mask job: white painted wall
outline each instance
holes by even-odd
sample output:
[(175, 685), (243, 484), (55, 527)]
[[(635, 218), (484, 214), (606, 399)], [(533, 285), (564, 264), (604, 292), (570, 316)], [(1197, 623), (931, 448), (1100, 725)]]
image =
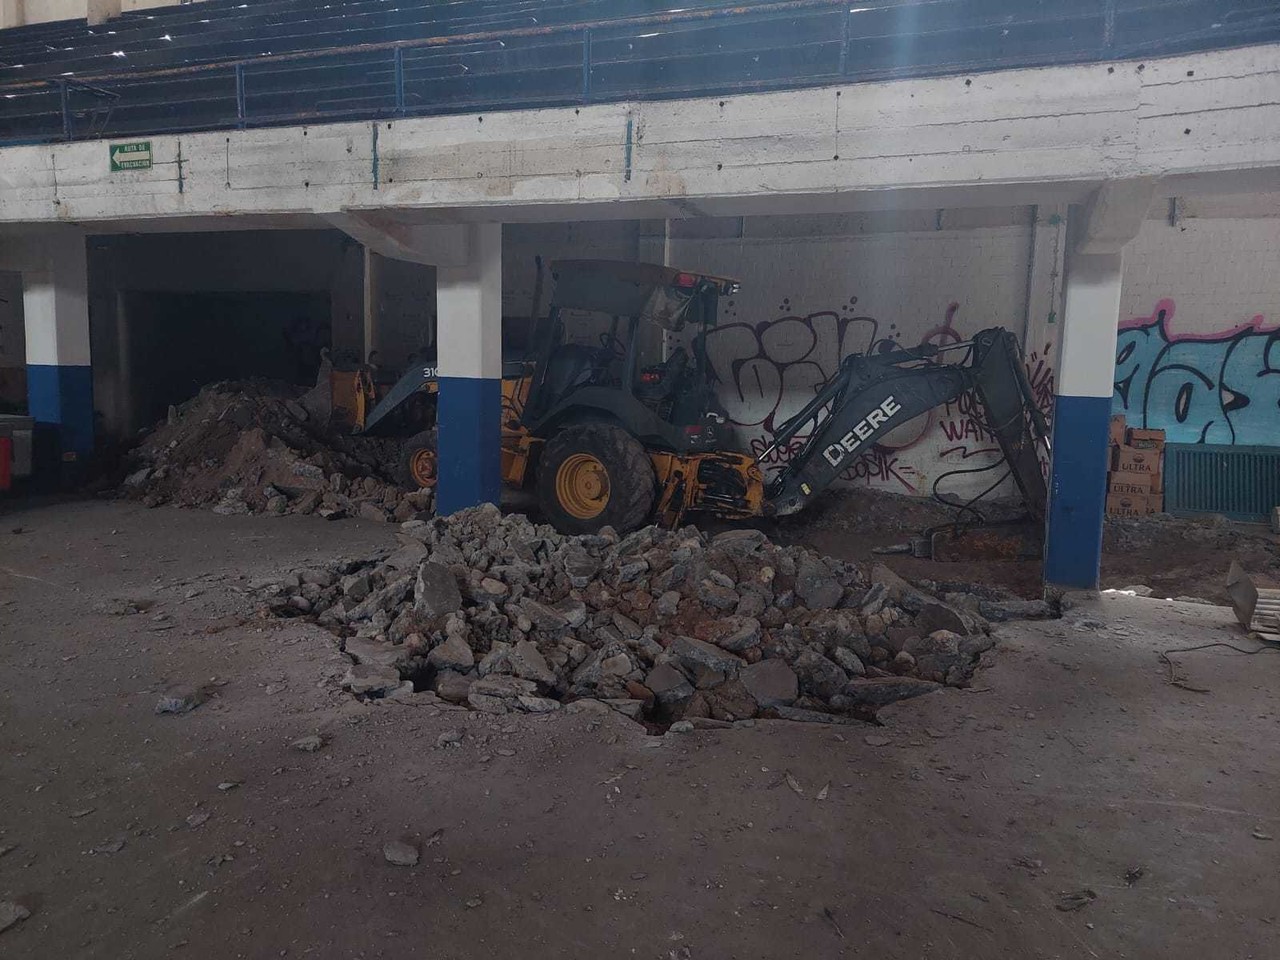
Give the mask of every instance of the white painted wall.
[(197, 2), (201, 0), (0, 0), (0, 28), (4, 28), (62, 20), (83, 19), (92, 14), (96, 20), (126, 12)]
[[(1166, 429), (1169, 441), (1280, 445), (1280, 278), (1280, 220), (1271, 197), (1255, 197), (1220, 212), (1235, 212), (1236, 216), (1148, 220), (1126, 252), (1116, 375), (1117, 390), (1112, 409), (1125, 414), (1130, 424)], [(1249, 207), (1272, 216), (1240, 216)]]
[[(711, 338), (709, 354), (720, 385), (719, 394), (735, 424), (742, 447), (759, 455), (770, 445), (771, 429), (798, 411), (835, 372), (842, 355), (875, 352), (893, 345), (944, 344), (963, 340), (984, 327), (1003, 326), (1022, 335), (1026, 324), (1028, 269), (1032, 238), (1030, 210), (912, 215), (870, 224), (844, 223), (869, 229), (854, 235), (793, 235), (806, 225), (780, 219), (754, 225), (748, 220), (743, 238), (673, 240), (673, 264), (743, 279), (741, 294), (723, 304), (719, 328)], [(920, 417), (894, 432), (878, 453), (859, 459), (845, 477), (848, 482), (926, 496), (943, 474), (995, 463), (995, 443), (963, 403)], [(945, 479), (941, 491), (961, 496), (975, 493), (998, 479), (1000, 470)], [(840, 217), (807, 226), (841, 228)], [(787, 460), (799, 444), (777, 455), (774, 465)]]

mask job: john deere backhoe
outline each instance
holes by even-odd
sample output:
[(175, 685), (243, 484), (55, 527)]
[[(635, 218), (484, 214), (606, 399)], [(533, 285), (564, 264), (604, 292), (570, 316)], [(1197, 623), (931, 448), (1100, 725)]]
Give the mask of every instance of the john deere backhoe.
[[(622, 532), (650, 521), (676, 526), (690, 512), (733, 519), (792, 514), (802, 509), (892, 428), (971, 390), (978, 399), (1033, 521), (1042, 522), (1047, 494), (1035, 448), (1048, 435), (1044, 421), (1033, 401), (1016, 337), (1000, 327), (982, 331), (971, 340), (944, 347), (960, 359), (950, 364), (938, 361), (942, 348), (927, 345), (872, 355), (844, 357), (837, 373), (802, 410), (775, 431), (774, 445), (784, 445), (807, 429), (808, 438), (782, 470), (767, 482), (756, 458), (731, 449), (731, 432), (716, 394), (704, 343), (716, 321), (719, 298), (737, 291), (736, 281), (644, 263), (579, 260), (552, 264), (554, 291), (548, 313), (541, 317), (536, 293), (528, 357), (504, 365), (502, 420), (502, 467), (505, 483), (534, 490), (547, 519), (562, 532), (581, 533), (609, 525)], [(431, 487), (436, 477), (434, 414), (436, 366), (426, 363), (410, 370), (379, 400), (367, 374), (354, 385), (357, 431), (407, 435), (402, 462), (406, 482)], [(641, 366), (641, 323), (693, 334), (660, 364)], [(572, 317), (577, 328), (594, 319), (602, 328), (595, 343), (571, 342), (565, 324)]]

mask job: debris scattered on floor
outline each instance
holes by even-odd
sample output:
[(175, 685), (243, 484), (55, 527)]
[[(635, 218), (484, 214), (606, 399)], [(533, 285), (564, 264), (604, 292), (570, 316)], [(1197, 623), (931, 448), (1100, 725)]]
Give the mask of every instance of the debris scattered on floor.
[(384, 521), (404, 521), (432, 511), (432, 492), (402, 490), (394, 479), (398, 445), (395, 440), (349, 436), (314, 419), (300, 401), (301, 391), (284, 383), (253, 380), (213, 382), (161, 420), (130, 454), (129, 471), (116, 493), (151, 506), (166, 504), (211, 508), (218, 514), (315, 514), (328, 519), (355, 517)]
[(0, 901), (0, 934), (31, 916), (30, 910), (21, 904), (10, 901)]
[(1091, 903), (1097, 898), (1097, 894), (1091, 889), (1085, 888), (1080, 890), (1061, 894), (1056, 904), (1058, 910), (1066, 912), (1074, 912), (1082, 909)]
[(416, 847), (403, 841), (393, 840), (384, 844), (383, 849), (384, 858), (388, 863), (399, 866), (415, 866), (419, 862), (420, 854)]
[(268, 612), (282, 617), (306, 615), (340, 635), (353, 662), (342, 682), (353, 694), (368, 698), (425, 699), (494, 714), (551, 711), (576, 701), (592, 701), (637, 720), (661, 724), (704, 718), (733, 722), (761, 715), (825, 723), (871, 717), (887, 703), (970, 682), (980, 654), (992, 647), (988, 619), (1053, 615), (1049, 605), (948, 591), (947, 600), (923, 591), (879, 565), (863, 566), (827, 558), (799, 547), (778, 547), (758, 530), (736, 529), (711, 537), (691, 527), (672, 532), (648, 527), (621, 538), (608, 529), (596, 535), (568, 536), (487, 505), (446, 518), (404, 523), (395, 552), (297, 571), (266, 587)]

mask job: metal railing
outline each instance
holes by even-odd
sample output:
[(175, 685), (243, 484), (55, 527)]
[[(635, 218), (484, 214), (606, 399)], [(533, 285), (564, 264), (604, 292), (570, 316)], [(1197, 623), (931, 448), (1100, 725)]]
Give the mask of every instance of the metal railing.
[(715, 94), (1141, 57), (1280, 41), (1280, 8), (1271, 0), (1070, 0), (1030, 4), (1025, 0), (873, 0), (852, 7), (847, 0), (774, 0), (758, 3), (313, 49), (238, 60), (0, 84), (0, 143), (51, 142), (101, 137), (368, 119)]

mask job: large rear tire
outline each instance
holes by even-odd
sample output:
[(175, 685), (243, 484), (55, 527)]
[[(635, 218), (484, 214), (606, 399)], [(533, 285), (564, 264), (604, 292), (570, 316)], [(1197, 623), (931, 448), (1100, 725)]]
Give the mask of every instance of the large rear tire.
[(607, 525), (622, 534), (642, 525), (651, 515), (655, 500), (655, 476), (652, 464), (642, 445), (622, 428), (611, 424), (592, 423), (568, 427), (548, 441), (539, 458), (537, 481), (538, 500), (546, 518), (558, 531), (568, 534), (592, 533)]
[(402, 443), (399, 464), (399, 480), (404, 487), (411, 490), (434, 489), (438, 478), (437, 433), (436, 428), (420, 432)]

